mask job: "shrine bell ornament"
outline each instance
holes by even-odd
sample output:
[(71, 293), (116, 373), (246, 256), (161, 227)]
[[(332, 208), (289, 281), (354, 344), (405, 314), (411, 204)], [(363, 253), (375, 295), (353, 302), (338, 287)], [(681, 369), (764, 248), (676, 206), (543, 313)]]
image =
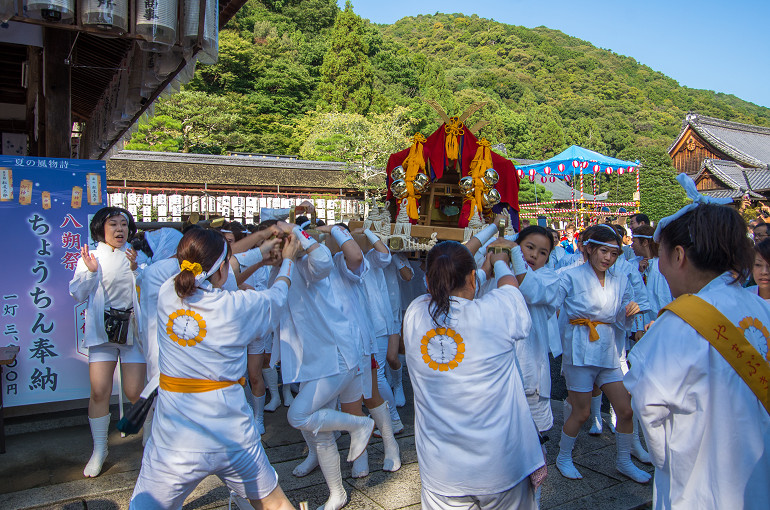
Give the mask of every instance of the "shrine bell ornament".
[(406, 173), (403, 167), (399, 165), (394, 168), (391, 172), (391, 177), (393, 181), (405, 179)]
[(430, 183), (430, 180), (427, 175), (422, 173), (418, 173), (415, 177), (413, 183), (416, 192), (421, 192), (426, 191)]
[(407, 186), (406, 182), (402, 179), (392, 181), (390, 189), (392, 193), (396, 198), (401, 199), (406, 197), (408, 193)]
[(482, 194), (482, 208), (486, 211), (490, 210), (495, 205), (499, 204), (501, 200), (501, 195), (496, 189), (492, 189), (487, 192)]
[(473, 192), (473, 180), (471, 176), (467, 176), (461, 178), (458, 183), (461, 190), (465, 195), (469, 194)]
[(490, 190), (496, 185), (499, 180), (499, 175), (497, 171), (492, 168), (488, 168), (490, 169), (485, 170), (484, 175), (482, 179), (486, 191)]

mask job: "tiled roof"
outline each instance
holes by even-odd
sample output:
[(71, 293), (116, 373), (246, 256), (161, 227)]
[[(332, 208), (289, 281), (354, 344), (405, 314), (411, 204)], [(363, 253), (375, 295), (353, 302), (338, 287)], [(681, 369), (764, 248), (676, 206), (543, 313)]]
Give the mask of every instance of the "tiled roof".
[(722, 120), (693, 113), (689, 113), (684, 120), (681, 132), (669, 149), (669, 153), (680, 141), (689, 126), (707, 142), (721, 152), (747, 167), (770, 169), (770, 127), (757, 126)]
[(726, 186), (731, 189), (716, 191), (704, 191), (703, 193), (710, 196), (721, 196), (714, 193), (731, 193), (723, 196), (741, 196), (747, 192), (753, 197), (761, 199), (765, 197), (756, 192), (770, 189), (770, 170), (763, 169), (745, 168), (732, 161), (719, 160), (713, 159), (705, 159), (700, 170), (693, 178), (695, 181), (707, 170)]

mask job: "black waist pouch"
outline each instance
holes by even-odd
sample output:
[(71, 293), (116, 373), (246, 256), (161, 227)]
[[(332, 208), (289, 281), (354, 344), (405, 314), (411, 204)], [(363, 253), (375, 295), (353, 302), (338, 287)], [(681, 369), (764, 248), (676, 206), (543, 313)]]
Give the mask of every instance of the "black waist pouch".
[(109, 342), (122, 345), (126, 345), (128, 338), (129, 323), (133, 309), (123, 310), (111, 308), (105, 311), (104, 321), (105, 325), (105, 331)]

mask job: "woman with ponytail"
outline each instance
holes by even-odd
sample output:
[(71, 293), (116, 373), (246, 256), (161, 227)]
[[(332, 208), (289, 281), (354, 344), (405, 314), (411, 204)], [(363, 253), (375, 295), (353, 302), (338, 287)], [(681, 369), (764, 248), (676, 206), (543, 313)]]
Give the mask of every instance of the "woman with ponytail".
[(688, 176), (680, 174), (677, 178), (693, 203), (659, 222), (653, 240), (659, 244), (659, 269), (668, 282), (674, 301), (668, 304), (629, 355), (631, 367), (623, 382), (632, 396), (632, 405), (643, 426), (655, 471), (654, 509), (767, 509), (770, 497), (770, 398), (767, 385), (770, 371), (768, 347), (770, 312), (765, 301), (742, 287), (755, 259), (745, 222), (734, 208), (720, 205), (717, 199), (701, 196)]
[(157, 304), (160, 381), (152, 435), (144, 452), (142, 466), (130, 504), (130, 509), (177, 509), (198, 484), (208, 475), (217, 474), (233, 492), (250, 500), (255, 508), (284, 509), (292, 508), (278, 484), (277, 476), (262, 448), (256, 422), (241, 386), (245, 383), (247, 345), (253, 340), (268, 334), (285, 308), (291, 280), (291, 268), (299, 250), (299, 242), (293, 238), (282, 249), (283, 261), (274, 284), (269, 290), (225, 291), (221, 288), (228, 278), (230, 247), (221, 233), (212, 230), (192, 229), (180, 241), (177, 253), (181, 271), (161, 286)]
[(505, 253), (490, 254), (498, 287), (476, 299), (476, 263), (469, 249), (457, 242), (445, 241), (432, 248), (427, 257), (427, 294), (415, 299), (407, 309), (403, 322), (403, 330), (407, 361), (415, 399), (415, 438), (422, 485), (421, 503), (424, 510), (456, 508), (537, 508), (530, 475), (544, 467), (544, 458), (515, 362), (515, 342), (528, 336), (531, 326), (530, 317)]

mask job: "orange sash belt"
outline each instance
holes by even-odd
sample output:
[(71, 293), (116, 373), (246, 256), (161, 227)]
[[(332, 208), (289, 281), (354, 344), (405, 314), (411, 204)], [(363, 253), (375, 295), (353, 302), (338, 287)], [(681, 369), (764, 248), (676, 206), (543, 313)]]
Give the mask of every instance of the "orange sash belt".
[(597, 321), (592, 321), (588, 319), (582, 318), (576, 318), (574, 319), (570, 319), (569, 323), (572, 325), (588, 326), (589, 330), (589, 340), (592, 342), (599, 340), (599, 335), (596, 326), (601, 324), (605, 325), (609, 325), (611, 324)]
[(244, 386), (246, 381), (244, 376), (236, 381), (217, 381), (202, 379), (178, 378), (165, 375), (161, 373), (159, 379), (159, 387), (166, 391), (182, 393), (195, 393), (206, 392), (225, 388), (237, 384)]

